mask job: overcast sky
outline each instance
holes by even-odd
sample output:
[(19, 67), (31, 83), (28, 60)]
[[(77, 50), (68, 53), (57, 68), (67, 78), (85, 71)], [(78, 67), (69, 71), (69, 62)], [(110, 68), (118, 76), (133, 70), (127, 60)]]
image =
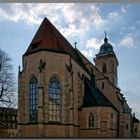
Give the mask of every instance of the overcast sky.
[(44, 4), (46, 3), (38, 4), (31, 4), (23, 3), (25, 4), (8, 3), (4, 4), (0, 3), (0, 48), (6, 51), (12, 59), (12, 63), (14, 67), (14, 71), (17, 79), (18, 66), (22, 64), (22, 57), (36, 32), (44, 17), (47, 17), (61, 33), (65, 36), (72, 46), (75, 41), (78, 42), (77, 47), (91, 62), (99, 50), (100, 46), (103, 42), (104, 36), (104, 32), (106, 29), (109, 41), (113, 46), (115, 52), (119, 61), (118, 74), (119, 87), (120, 87), (122, 92), (125, 96), (129, 105), (136, 114), (136, 117), (140, 118), (140, 58), (140, 4), (138, 3), (135, 4), (131, 3), (96, 3), (98, 4), (90, 3), (63, 3), (54, 3)]

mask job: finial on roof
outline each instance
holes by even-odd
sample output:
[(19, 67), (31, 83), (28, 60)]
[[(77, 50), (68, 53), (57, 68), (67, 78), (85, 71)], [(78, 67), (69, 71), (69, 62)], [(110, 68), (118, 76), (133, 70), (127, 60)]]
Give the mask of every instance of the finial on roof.
[(107, 32), (105, 31), (104, 31), (105, 35), (104, 41), (106, 44), (108, 40), (107, 36)]
[(18, 70), (18, 74), (19, 76), (21, 72), (21, 68), (19, 64)]
[(105, 35), (105, 39), (107, 34), (107, 33), (108, 32), (104, 31)]
[(74, 42), (75, 47), (76, 49), (77, 42)]
[(18, 68), (18, 69), (20, 73), (20, 67), (21, 69), (20, 64)]

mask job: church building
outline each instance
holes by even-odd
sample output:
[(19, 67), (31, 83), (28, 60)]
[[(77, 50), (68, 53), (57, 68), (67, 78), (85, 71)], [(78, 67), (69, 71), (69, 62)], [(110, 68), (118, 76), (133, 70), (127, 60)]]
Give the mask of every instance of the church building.
[(18, 80), (18, 132), (21, 137), (93, 137), (130, 137), (131, 133), (132, 121), (131, 110), (124, 96), (118, 86), (118, 76), (117, 71), (119, 63), (112, 46), (109, 42), (108, 38), (105, 35), (104, 42), (100, 48), (99, 52), (94, 59), (95, 65), (86, 58), (77, 48), (73, 48), (69, 42), (65, 38), (54, 26), (47, 18), (45, 18), (39, 28), (25, 53), (23, 54), (23, 58), (22, 70), (19, 69)]

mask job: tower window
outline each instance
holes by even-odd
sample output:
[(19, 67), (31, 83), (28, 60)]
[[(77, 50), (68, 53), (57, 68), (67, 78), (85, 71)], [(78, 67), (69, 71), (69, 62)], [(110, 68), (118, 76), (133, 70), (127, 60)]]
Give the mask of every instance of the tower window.
[(31, 81), (30, 79), (29, 93), (29, 107), (30, 121), (33, 122), (37, 122), (38, 110), (38, 82), (36, 77), (32, 77)]
[(126, 124), (126, 129), (128, 129), (128, 124)]
[(49, 83), (49, 90), (48, 88), (49, 92), (49, 121), (52, 122), (59, 122), (60, 120), (60, 112), (61, 104), (60, 89), (60, 82), (58, 78), (54, 77), (52, 78), (51, 79)]
[(102, 71), (104, 73), (108, 72), (107, 71), (106, 64), (103, 64)]
[(104, 89), (104, 82), (102, 82), (102, 84), (101, 88)]
[(88, 118), (88, 126), (89, 128), (93, 128), (94, 126), (94, 116), (91, 112)]

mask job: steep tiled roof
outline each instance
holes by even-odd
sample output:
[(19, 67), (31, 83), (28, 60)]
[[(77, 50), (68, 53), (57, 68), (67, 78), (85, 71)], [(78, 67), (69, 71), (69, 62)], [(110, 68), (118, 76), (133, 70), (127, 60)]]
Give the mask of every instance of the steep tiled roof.
[(50, 51), (55, 52), (68, 54), (76, 60), (88, 73), (88, 70), (83, 63), (81, 58), (79, 56), (75, 50), (71, 45), (64, 37), (52, 24), (47, 18), (44, 18), (44, 19), (35, 35), (29, 46), (27, 50), (23, 56), (24, 56), (37, 52), (44, 50), (42, 51)]
[(71, 49), (71, 46), (67, 41), (60, 33), (51, 23), (46, 17), (41, 24), (38, 30), (30, 44), (29, 47), (24, 55), (27, 55), (37, 51), (44, 50), (60, 52), (66, 53), (70, 53), (74, 55), (75, 54), (73, 49)]
[(96, 86), (92, 84), (92, 81), (88, 80), (85, 76), (85, 92), (84, 99), (82, 107), (86, 107), (99, 106), (112, 106), (112, 104), (110, 102), (102, 93), (97, 87), (94, 87)]

